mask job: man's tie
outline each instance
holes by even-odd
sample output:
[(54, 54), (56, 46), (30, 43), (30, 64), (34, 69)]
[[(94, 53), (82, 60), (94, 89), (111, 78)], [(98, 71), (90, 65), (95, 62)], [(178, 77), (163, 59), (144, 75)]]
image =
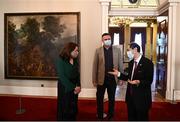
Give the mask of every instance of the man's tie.
[[(138, 62), (134, 61), (133, 70), (131, 75), (131, 79), (132, 81), (137, 67), (137, 63)], [(133, 90), (132, 89), (132, 85), (130, 85), (130, 94), (132, 95)]]
[(135, 74), (137, 67), (137, 63), (138, 62), (134, 61), (134, 65), (135, 65), (134, 69), (134, 73), (133, 76)]
[(131, 76), (131, 80), (133, 80), (133, 77), (137, 67), (137, 62), (135, 60), (134, 63), (133, 70)]

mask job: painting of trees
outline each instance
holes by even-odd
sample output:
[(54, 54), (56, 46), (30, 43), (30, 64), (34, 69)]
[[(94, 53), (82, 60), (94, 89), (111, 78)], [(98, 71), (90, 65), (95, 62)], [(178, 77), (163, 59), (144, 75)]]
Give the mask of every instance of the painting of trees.
[(13, 78), (36, 79), (56, 79), (57, 74), (56, 71), (55, 63), (61, 50), (63, 45), (68, 42), (74, 42), (79, 44), (79, 13), (21, 13), (15, 14), (13, 13), (5, 13), (5, 27), (6, 25), (5, 32), (5, 78)]

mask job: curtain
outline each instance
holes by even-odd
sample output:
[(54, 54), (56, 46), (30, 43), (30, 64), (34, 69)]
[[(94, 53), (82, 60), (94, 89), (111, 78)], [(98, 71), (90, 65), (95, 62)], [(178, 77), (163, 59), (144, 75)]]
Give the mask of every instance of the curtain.
[(123, 46), (124, 42), (124, 28), (116, 27), (109, 27), (109, 32), (112, 38), (112, 43), (114, 43), (114, 36), (115, 32), (117, 34), (119, 34), (119, 44), (122, 44)]
[(135, 35), (137, 34), (141, 34), (142, 40), (142, 46), (141, 44), (142, 48), (143, 54), (145, 54), (145, 50), (146, 38), (146, 27), (131, 27), (131, 33), (130, 42), (135, 42)]

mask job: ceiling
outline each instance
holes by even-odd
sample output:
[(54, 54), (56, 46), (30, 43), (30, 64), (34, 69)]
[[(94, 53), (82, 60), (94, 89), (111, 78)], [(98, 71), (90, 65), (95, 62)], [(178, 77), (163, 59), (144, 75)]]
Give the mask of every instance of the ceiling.
[[(166, 0), (111, 0), (111, 10), (109, 16), (109, 26), (113, 26), (128, 25), (139, 26), (139, 24), (143, 24), (143, 26), (147, 26), (148, 24), (152, 25), (154, 23), (158, 22), (159, 19), (155, 16), (154, 15), (155, 12), (158, 8), (160, 6), (166, 2), (168, 1)], [(149, 10), (151, 10), (152, 15), (148, 13), (147, 15), (144, 15), (145, 14), (150, 11), (146, 11), (146, 9)], [(143, 15), (141, 15), (139, 15), (140, 12), (138, 11), (138, 13), (136, 11), (138, 10), (139, 10), (143, 11)], [(166, 15), (167, 17), (167, 11), (163, 16), (161, 15), (162, 17)], [(132, 11), (135, 12), (136, 12), (132, 16)], [(135, 1), (135, 3), (131, 3), (130, 1)], [(122, 12), (126, 12), (127, 15), (126, 15)], [(134, 9), (127, 9), (129, 8), (136, 8)], [(117, 13), (121, 12), (120, 13), (120, 14)], [(129, 13), (127, 12), (130, 11)], [(128, 11), (125, 11), (126, 10)], [(114, 12), (115, 11), (117, 12)], [(134, 16), (135, 15), (137, 16)]]

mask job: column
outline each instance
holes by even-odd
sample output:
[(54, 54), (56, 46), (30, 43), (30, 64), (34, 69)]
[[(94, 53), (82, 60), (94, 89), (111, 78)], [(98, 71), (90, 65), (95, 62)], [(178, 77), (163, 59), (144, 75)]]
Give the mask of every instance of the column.
[(146, 33), (146, 40), (145, 51), (145, 55), (147, 58), (151, 60), (152, 53), (150, 52), (152, 52), (151, 49), (152, 49), (151, 46), (151, 22), (147, 22)]
[(153, 28), (153, 38), (152, 51), (152, 59), (154, 60), (152, 60), (155, 65), (157, 61), (157, 51), (156, 53), (157, 45), (157, 23), (154, 23)]
[(177, 28), (176, 30), (177, 16), (177, 3), (180, 2), (180, 1), (173, 0), (169, 0), (169, 10), (168, 17), (169, 15), (168, 31), (168, 54), (167, 69), (168, 69), (167, 72), (167, 84), (166, 99), (173, 100), (174, 98), (174, 92), (173, 94), (175, 87), (175, 54), (176, 40), (177, 36), (176, 38), (177, 31), (176, 33)]
[(124, 36), (124, 48), (125, 56), (127, 56), (126, 52), (127, 52), (128, 47), (129, 48), (131, 33), (130, 26), (128, 25), (129, 26), (124, 26), (124, 33), (125, 31)]
[(101, 29), (102, 27), (101, 32), (104, 33), (108, 32), (108, 15), (110, 6), (109, 8), (109, 4), (110, 5), (109, 3), (112, 1), (110, 0), (99, 0), (101, 4), (102, 8), (102, 16), (101, 19), (102, 23), (101, 27), (102, 25)]

